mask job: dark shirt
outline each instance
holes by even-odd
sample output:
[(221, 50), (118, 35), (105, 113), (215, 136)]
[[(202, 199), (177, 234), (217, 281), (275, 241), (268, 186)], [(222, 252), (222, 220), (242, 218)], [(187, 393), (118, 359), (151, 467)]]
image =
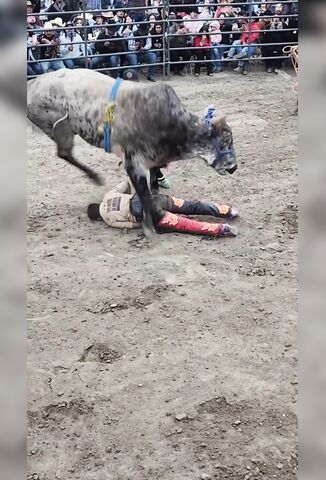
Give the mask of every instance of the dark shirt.
[(63, 10), (58, 10), (55, 6), (55, 4), (52, 4), (47, 10), (46, 12), (48, 13), (48, 20), (50, 21), (54, 19), (55, 18), (61, 18), (64, 23), (67, 23), (70, 19), (71, 15), (69, 12), (68, 14), (66, 13), (68, 9), (66, 5), (63, 8)]
[[(108, 35), (105, 31), (103, 32), (102, 30), (98, 36), (95, 44), (95, 48), (98, 53), (103, 54), (109, 54), (118, 53), (126, 51), (126, 42), (122, 39), (117, 34), (113, 37)], [(105, 41), (109, 41), (109, 45), (105, 45)], [(112, 38), (119, 38), (119, 40), (113, 40), (112, 42)], [(97, 40), (106, 40), (101, 42)]]

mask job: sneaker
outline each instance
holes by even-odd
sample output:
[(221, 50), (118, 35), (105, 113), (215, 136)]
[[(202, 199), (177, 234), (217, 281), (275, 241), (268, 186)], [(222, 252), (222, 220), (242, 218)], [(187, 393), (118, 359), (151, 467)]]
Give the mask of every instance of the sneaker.
[(206, 74), (209, 76), (213, 76), (214, 75), (211, 71), (211, 73)]
[(164, 177), (162, 180), (158, 180), (158, 184), (161, 188), (168, 189), (171, 187), (170, 181), (168, 179)]
[(199, 77), (199, 73), (195, 73), (194, 75), (195, 77)]
[(233, 237), (238, 235), (238, 230), (235, 226), (231, 226), (228, 224), (223, 224), (223, 236), (228, 236)]
[(217, 216), (224, 218), (234, 219), (238, 217), (238, 211), (236, 208), (228, 206), (229, 205), (215, 204), (216, 207), (219, 213), (219, 215)]
[(243, 70), (242, 73), (242, 75), (247, 75), (248, 73), (248, 71), (247, 70)]
[(238, 73), (242, 73), (243, 71), (242, 67), (238, 67), (234, 69), (234, 72)]
[(267, 73), (272, 73), (272, 68), (269, 67), (267, 70)]

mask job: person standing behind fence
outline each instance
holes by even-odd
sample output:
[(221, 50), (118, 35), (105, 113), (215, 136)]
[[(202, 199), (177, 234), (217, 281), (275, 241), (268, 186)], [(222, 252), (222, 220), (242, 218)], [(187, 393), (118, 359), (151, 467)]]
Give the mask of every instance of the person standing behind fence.
[(220, 49), (221, 40), (222, 42), (222, 38), (219, 21), (215, 20), (210, 23), (209, 28), (211, 43), (214, 48), (212, 50), (212, 56), (215, 60), (213, 67), (214, 73), (218, 73), (222, 71), (222, 60), (224, 51), (222, 46)]
[(147, 78), (150, 81), (155, 82), (156, 60), (156, 55), (153, 51), (149, 51), (152, 49), (152, 37), (148, 32), (146, 24), (140, 24), (137, 31), (135, 33), (131, 32), (128, 38), (128, 50), (132, 53), (128, 53), (126, 60), (126, 65), (134, 67), (138, 66), (138, 63), (144, 63), (149, 64)]
[(154, 52), (156, 56), (156, 62), (162, 62), (164, 41), (163, 32), (163, 27), (161, 23), (156, 23), (154, 27), (154, 29), (152, 33), (153, 38), (152, 41), (152, 47)]
[(274, 58), (277, 57), (283, 57), (283, 45), (278, 45), (276, 44), (284, 42), (284, 33), (283, 31), (284, 25), (278, 17), (273, 17), (272, 19), (266, 18), (265, 23), (265, 32), (262, 32), (261, 37), (261, 41), (263, 45), (261, 46), (262, 56), (265, 57), (273, 57), (264, 59), (266, 73), (278, 73), (278, 70), (282, 68), (282, 58)]
[(243, 32), (240, 40), (234, 41), (232, 46), (228, 53), (228, 58), (230, 59), (234, 58), (238, 59), (238, 66), (234, 71), (238, 73), (247, 74), (247, 67), (249, 62), (249, 58), (255, 53), (260, 36), (260, 30), (263, 30), (265, 26), (265, 23), (263, 19), (259, 19), (259, 21), (254, 21), (249, 24), (249, 22), (245, 23), (242, 28)]
[(202, 27), (204, 23), (202, 20), (198, 19), (199, 15), (198, 8), (197, 6), (191, 6), (193, 7), (189, 7), (189, 15), (184, 16), (184, 24), (186, 29), (188, 33), (193, 34), (195, 34), (199, 32)]
[[(189, 62), (192, 54), (192, 50), (191, 49), (192, 43), (191, 39), (189, 35), (187, 35), (187, 30), (183, 22), (176, 22), (176, 23), (171, 26), (169, 31), (170, 37), (170, 58), (171, 62), (179, 62), (171, 65), (171, 71), (179, 75), (186, 76), (185, 69), (187, 65), (185, 62)], [(176, 18), (178, 21), (182, 20), (182, 18), (179, 14)], [(185, 63), (180, 62), (180, 57), (184, 62)]]
[(38, 40), (40, 47), (40, 60), (47, 60), (40, 63), (42, 67), (43, 74), (44, 73), (48, 72), (50, 69), (55, 70), (66, 68), (63, 62), (59, 57), (59, 51), (60, 43), (59, 39), (55, 35), (55, 29), (51, 22), (46, 22), (43, 27), (44, 31), (38, 38)]
[(209, 20), (213, 18), (213, 14), (210, 0), (204, 0), (203, 4), (198, 2), (196, 2), (203, 6), (198, 8), (199, 12), (200, 12), (198, 18), (204, 21), (205, 21)]
[(52, 4), (46, 11), (48, 18), (49, 21), (53, 18), (57, 18), (58, 17), (62, 19), (63, 23), (69, 22), (71, 15), (70, 13), (66, 13), (68, 10), (64, 0), (54, 0)]
[(101, 54), (106, 56), (93, 57), (92, 68), (97, 68), (100, 64), (104, 63), (108, 64), (112, 68), (116, 68), (109, 73), (114, 79), (119, 75), (119, 71), (116, 67), (122, 64), (122, 60), (119, 54), (125, 52), (126, 50), (125, 42), (121, 38), (117, 32), (118, 26), (115, 22), (113, 18), (110, 18), (105, 26), (105, 31), (101, 31), (97, 38), (95, 45), (96, 51)]
[[(209, 33), (208, 35), (208, 25), (204, 25), (200, 30), (199, 33), (207, 33), (206, 35), (197, 35), (194, 40), (194, 47), (201, 47), (195, 49), (194, 52), (198, 60), (212, 60), (212, 51), (211, 49), (212, 45)], [(199, 77), (200, 71), (202, 66), (205, 65), (207, 70), (207, 75), (213, 76), (213, 63), (208, 61), (204, 63), (195, 62), (195, 76)]]
[(61, 31), (60, 36), (60, 55), (66, 67), (73, 70), (76, 66), (85, 67), (85, 58), (80, 58), (85, 56), (85, 45), (81, 36), (75, 31), (74, 26), (71, 22), (68, 22), (66, 26), (67, 30)]
[[(146, 13), (147, 0), (129, 0), (128, 5), (131, 9), (128, 13), (132, 16), (132, 17), (136, 23), (141, 22), (145, 20), (145, 11)], [(144, 7), (143, 9), (136, 7)]]

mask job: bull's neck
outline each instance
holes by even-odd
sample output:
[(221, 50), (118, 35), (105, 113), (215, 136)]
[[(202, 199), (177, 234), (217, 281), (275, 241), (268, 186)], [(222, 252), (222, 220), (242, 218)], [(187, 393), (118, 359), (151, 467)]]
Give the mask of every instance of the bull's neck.
[(190, 141), (193, 145), (202, 144), (204, 140), (208, 140), (211, 134), (210, 129), (207, 125), (206, 120), (195, 115), (191, 114), (191, 118), (189, 124), (190, 128), (189, 129), (189, 137)]

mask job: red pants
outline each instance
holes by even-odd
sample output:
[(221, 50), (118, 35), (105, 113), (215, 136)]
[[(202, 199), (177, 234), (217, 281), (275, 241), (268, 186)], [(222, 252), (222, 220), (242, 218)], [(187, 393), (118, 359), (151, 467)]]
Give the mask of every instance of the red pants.
[(233, 236), (237, 235), (236, 229), (227, 224), (215, 223), (202, 222), (168, 212), (166, 212), (163, 218), (156, 225), (156, 230), (161, 233), (168, 232), (180, 232), (220, 237), (221, 236)]

